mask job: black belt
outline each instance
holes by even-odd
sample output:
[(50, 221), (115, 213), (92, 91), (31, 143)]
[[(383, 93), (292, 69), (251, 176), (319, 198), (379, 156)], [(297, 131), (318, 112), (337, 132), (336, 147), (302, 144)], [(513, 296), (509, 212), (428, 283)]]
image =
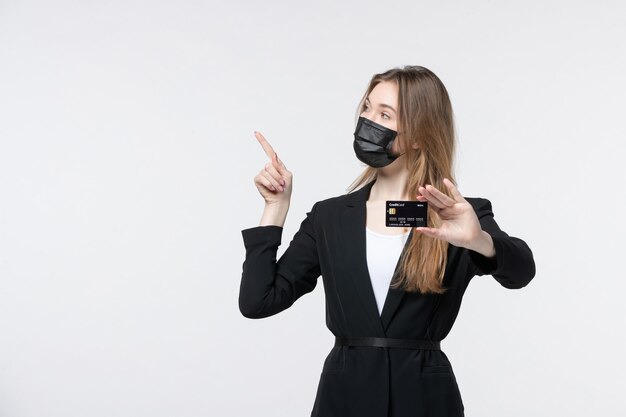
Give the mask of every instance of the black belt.
[(335, 346), (366, 346), (377, 347), (394, 348), (417, 349), (440, 350), (440, 342), (438, 341), (419, 340), (409, 339), (384, 338), (378, 337), (345, 337), (335, 336)]

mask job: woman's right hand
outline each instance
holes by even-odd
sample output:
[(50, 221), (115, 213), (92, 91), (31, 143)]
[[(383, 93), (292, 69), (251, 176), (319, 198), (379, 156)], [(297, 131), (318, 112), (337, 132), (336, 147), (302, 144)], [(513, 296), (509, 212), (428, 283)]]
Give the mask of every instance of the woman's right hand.
[(265, 200), (266, 206), (275, 204), (280, 205), (289, 206), (292, 188), (292, 174), (285, 166), (279, 158), (273, 148), (260, 132), (255, 132), (255, 137), (258, 140), (270, 161), (264, 167), (254, 178), (254, 182), (259, 192)]

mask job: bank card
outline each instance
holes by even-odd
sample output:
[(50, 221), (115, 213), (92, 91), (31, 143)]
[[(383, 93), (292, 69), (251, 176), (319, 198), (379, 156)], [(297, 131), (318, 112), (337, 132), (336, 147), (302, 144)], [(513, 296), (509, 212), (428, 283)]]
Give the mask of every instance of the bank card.
[(427, 202), (389, 200), (386, 203), (386, 227), (427, 227)]

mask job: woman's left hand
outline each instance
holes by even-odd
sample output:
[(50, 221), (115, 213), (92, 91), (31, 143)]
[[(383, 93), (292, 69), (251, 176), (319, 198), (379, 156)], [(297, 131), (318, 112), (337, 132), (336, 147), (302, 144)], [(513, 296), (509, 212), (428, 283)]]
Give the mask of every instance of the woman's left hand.
[(453, 197), (452, 199), (433, 186), (429, 184), (424, 187), (419, 187), (419, 191), (422, 195), (417, 195), (417, 200), (422, 202), (427, 201), (432, 209), (437, 212), (442, 221), (440, 228), (416, 227), (415, 230), (428, 236), (438, 238), (447, 241), (451, 244), (457, 246), (475, 250), (485, 247), (485, 243), (488, 238), (486, 232), (483, 232), (480, 223), (472, 206), (460, 193), (454, 185), (449, 179), (444, 178), (444, 184), (448, 187)]

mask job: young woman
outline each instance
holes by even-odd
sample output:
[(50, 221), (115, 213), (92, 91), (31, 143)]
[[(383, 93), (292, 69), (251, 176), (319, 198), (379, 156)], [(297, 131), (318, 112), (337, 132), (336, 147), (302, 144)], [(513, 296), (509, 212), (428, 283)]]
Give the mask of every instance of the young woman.
[[(298, 298), (314, 289), (320, 274), (323, 278), (326, 303), (326, 324), (337, 340), (324, 361), (311, 417), (427, 417), (464, 416), (464, 407), (452, 367), (439, 342), (447, 336), (458, 314), (464, 292), (473, 276), (490, 275), (506, 288), (517, 289), (526, 286), (536, 274), (533, 253), (522, 239), (510, 236), (497, 225), (489, 199), (463, 197), (455, 185), (452, 171), (455, 140), (452, 107), (445, 87), (436, 75), (424, 67), (409, 66), (374, 75), (361, 101), (353, 145), (357, 157), (368, 166), (346, 194), (315, 202), (282, 257), (275, 261), (290, 200), (293, 176), (264, 137), (257, 132), (256, 137), (271, 160), (253, 180), (266, 203), (259, 226), (242, 230), (246, 252), (239, 294), (239, 309), (246, 318), (265, 318), (289, 308)], [(427, 226), (405, 229), (385, 227), (386, 200), (415, 200), (428, 203)]]

